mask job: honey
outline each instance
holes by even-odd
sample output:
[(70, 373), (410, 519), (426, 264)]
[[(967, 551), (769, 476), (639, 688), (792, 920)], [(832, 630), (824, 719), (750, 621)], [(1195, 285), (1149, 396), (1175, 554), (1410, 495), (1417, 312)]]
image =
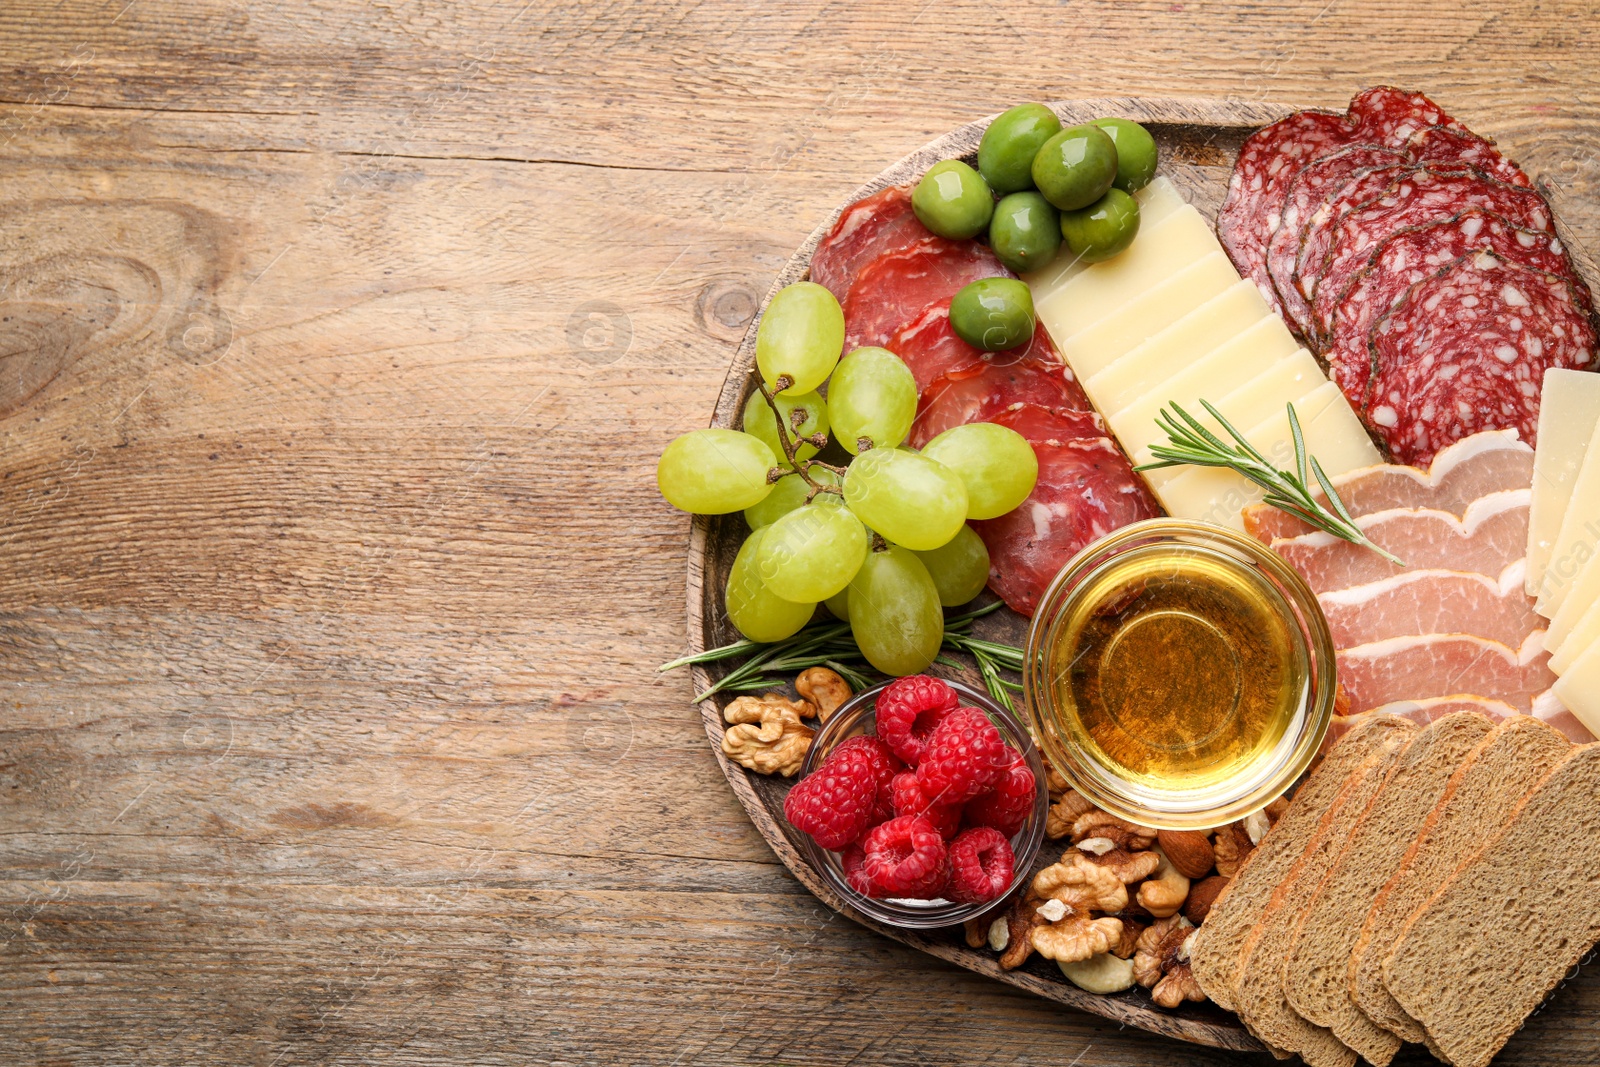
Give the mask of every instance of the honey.
[(1310, 668), (1291, 609), (1276, 586), (1232, 555), (1191, 545), (1150, 545), (1120, 554), (1088, 577), (1056, 623), (1051, 656), (1055, 719), (1066, 740), (1112, 777), (1159, 792), (1194, 792), (1252, 776), (1256, 767), (1270, 761), (1307, 698)]

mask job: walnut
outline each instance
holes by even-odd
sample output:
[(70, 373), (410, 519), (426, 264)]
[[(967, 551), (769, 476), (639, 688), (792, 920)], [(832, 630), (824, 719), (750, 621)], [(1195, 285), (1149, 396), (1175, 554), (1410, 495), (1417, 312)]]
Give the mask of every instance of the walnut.
[(1129, 959), (1136, 953), (1138, 940), (1150, 925), (1128, 916), (1122, 916), (1123, 930), (1120, 940), (1110, 951), (1120, 958)]
[(1183, 915), (1197, 925), (1203, 923), (1216, 900), (1229, 883), (1229, 879), (1219, 875), (1213, 875), (1196, 883), (1191, 887), (1188, 898), (1183, 908)]
[(1089, 838), (1079, 843), (1077, 847), (1090, 862), (1113, 871), (1125, 886), (1139, 883), (1153, 874), (1159, 866), (1159, 856), (1153, 852), (1129, 852), (1116, 846), (1107, 838)]
[(802, 672), (795, 681), (796, 691), (814, 706), (818, 720), (825, 723), (838, 707), (852, 696), (852, 688), (837, 672), (825, 667), (812, 667)]
[(1155, 922), (1138, 938), (1134, 959), (1136, 984), (1148, 989), (1156, 985), (1166, 973), (1180, 964), (1177, 955), (1194, 929), (1193, 924), (1179, 914)]
[(1090, 838), (1110, 838), (1117, 847), (1133, 852), (1148, 850), (1155, 843), (1156, 831), (1133, 824), (1101, 810), (1092, 809), (1077, 817), (1072, 824), (1071, 837), (1074, 844)]
[(988, 932), (990, 925), (990, 920), (981, 917), (968, 919), (963, 922), (964, 937), (967, 947), (975, 949), (985, 947), (988, 942)]
[(1179, 963), (1165, 974), (1151, 991), (1152, 1000), (1159, 1006), (1169, 1009), (1176, 1008), (1185, 1001), (1202, 1002), (1208, 998), (1194, 977), (1189, 962)]
[(1157, 836), (1159, 845), (1173, 866), (1189, 879), (1201, 879), (1211, 872), (1214, 862), (1214, 852), (1207, 833), (1193, 831), (1160, 830)]
[(1075, 963), (1107, 952), (1119, 942), (1122, 930), (1121, 920), (1112, 917), (1090, 918), (1086, 913), (1071, 912), (1060, 922), (1037, 927), (1032, 932), (1033, 947), (1043, 956), (1061, 963)]
[(1042, 924), (1046, 921), (1037, 914), (1038, 898), (1031, 899), (1027, 893), (1018, 895), (1004, 916), (1005, 928), (1005, 939), (999, 963), (1002, 970), (1013, 970), (1022, 965), (1033, 954), (1032, 930)]
[(1116, 911), (1127, 905), (1127, 890), (1114, 872), (1091, 862), (1081, 854), (1069, 851), (1060, 862), (1040, 871), (1030, 885), (1026, 900), (1034, 904), (1035, 923), (1028, 934), (1033, 950), (1060, 963), (1077, 962), (1108, 951), (1121, 940), (1122, 920), (1106, 916), (1095, 918), (1094, 912)]
[(1047, 813), (1046, 826), (1046, 836), (1052, 841), (1071, 835), (1074, 822), (1080, 817), (1097, 809), (1085, 798), (1075, 790), (1067, 788), (1051, 806)]
[(1067, 853), (1061, 861), (1038, 872), (1031, 884), (1028, 895), (1040, 902), (1051, 899), (1059, 900), (1074, 912), (1119, 912), (1128, 904), (1127, 890), (1115, 872), (1092, 863), (1087, 857), (1077, 853)]
[(1138, 903), (1158, 919), (1169, 918), (1180, 910), (1188, 896), (1191, 880), (1175, 867), (1160, 848), (1155, 851), (1161, 862), (1154, 875), (1140, 885), (1137, 894)]
[(1056, 799), (1071, 790), (1070, 782), (1052, 765), (1046, 760), (1045, 764), (1048, 793), (1052, 800)]
[(777, 694), (768, 694), (762, 697), (742, 696), (732, 701), (724, 710), (724, 717), (731, 727), (723, 734), (722, 749), (729, 758), (750, 769), (765, 774), (778, 773), (790, 778), (798, 772), (815, 734), (812, 729), (802, 724), (796, 704)]
[(1267, 816), (1270, 824), (1274, 825), (1288, 809), (1291, 801), (1288, 797), (1280, 796), (1269, 804), (1263, 809)]
[(1229, 878), (1234, 877), (1255, 846), (1241, 822), (1234, 822), (1217, 829), (1213, 841), (1213, 848), (1217, 873)]

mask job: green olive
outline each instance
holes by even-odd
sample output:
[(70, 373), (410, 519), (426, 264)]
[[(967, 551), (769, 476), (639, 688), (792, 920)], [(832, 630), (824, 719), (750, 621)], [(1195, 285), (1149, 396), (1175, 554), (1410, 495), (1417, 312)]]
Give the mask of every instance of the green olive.
[(960, 160), (945, 160), (936, 164), (928, 170), (913, 192), (912, 205), (917, 218), (933, 233), (951, 239), (971, 238), (983, 230), (991, 218), (994, 202), (990, 188), (979, 173)]
[(1097, 125), (1080, 125), (1065, 129), (1054, 135), (1041, 147), (1032, 164), (1032, 175), (1037, 188), (1055, 206), (1064, 211), (1078, 210), (1095, 202), (1111, 187), (1117, 172), (1117, 149), (1110, 136)]
[(987, 278), (968, 284), (955, 295), (950, 306), (949, 321), (956, 334), (973, 346), (988, 351), (999, 351), (1014, 348), (1031, 340), (1035, 326), (1035, 315), (1030, 291), (1025, 283), (1011, 278)]
[(1114, 186), (1126, 192), (1134, 192), (1148, 184), (1155, 174), (1158, 160), (1158, 149), (1152, 136), (1143, 126), (1130, 120), (1119, 118), (1095, 119), (1092, 124), (1105, 130), (1116, 146), (1118, 163)]
[(1071, 253), (1085, 262), (1094, 263), (1108, 259), (1124, 251), (1133, 241), (1139, 229), (1139, 209), (1137, 201), (1129, 194), (1118, 189), (1111, 189), (1095, 203), (1081, 210), (1062, 213), (1060, 225), (1063, 237)]
[(1061, 129), (1060, 119), (1047, 107), (1037, 103), (1027, 103), (1011, 108), (995, 118), (984, 133), (978, 151), (978, 169), (994, 190), (1002, 195), (1027, 189), (1033, 185), (1032, 166), (1035, 155), (1044, 143)]
[(990, 245), (998, 258), (1010, 270), (1020, 273), (1041, 269), (1053, 260), (1062, 241), (1058, 211), (1038, 191), (1015, 192), (1001, 199), (996, 207), (989, 231)]

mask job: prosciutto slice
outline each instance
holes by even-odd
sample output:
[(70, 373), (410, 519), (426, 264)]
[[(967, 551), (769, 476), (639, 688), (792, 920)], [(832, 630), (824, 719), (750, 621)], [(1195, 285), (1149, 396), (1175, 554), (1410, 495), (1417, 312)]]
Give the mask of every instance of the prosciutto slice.
[(1525, 564), (1519, 559), (1494, 579), (1475, 573), (1437, 569), (1409, 570), (1375, 582), (1321, 594), (1319, 598), (1337, 649), (1398, 637), (1432, 633), (1470, 633), (1516, 647), (1532, 632), (1543, 627), (1524, 590)]
[(1351, 709), (1358, 713), (1398, 701), (1417, 700), (1448, 692), (1491, 693), (1524, 714), (1532, 709), (1534, 698), (1553, 684), (1556, 676), (1549, 670), (1542, 644), (1543, 631), (1535, 631), (1519, 649), (1473, 635), (1432, 633), (1391, 639), (1350, 648), (1337, 653), (1339, 679), (1348, 696)]

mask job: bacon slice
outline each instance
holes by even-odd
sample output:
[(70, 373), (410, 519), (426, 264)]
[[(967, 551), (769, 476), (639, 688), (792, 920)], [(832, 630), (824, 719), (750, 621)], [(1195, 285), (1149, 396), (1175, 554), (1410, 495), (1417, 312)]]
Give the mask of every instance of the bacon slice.
[(1518, 559), (1493, 580), (1482, 574), (1440, 569), (1409, 570), (1375, 582), (1320, 594), (1319, 598), (1337, 649), (1410, 635), (1446, 633), (1469, 633), (1516, 647), (1531, 633), (1544, 626), (1524, 591), (1525, 563)]
[(1556, 678), (1547, 665), (1548, 655), (1542, 648), (1543, 631), (1536, 631), (1517, 649), (1495, 641), (1464, 634), (1424, 634), (1390, 639), (1343, 650), (1337, 654), (1339, 678), (1356, 713), (1399, 701), (1427, 699), (1441, 693), (1464, 692), (1489, 693), (1522, 712), (1530, 712), (1535, 697), (1553, 684)]
[(846, 207), (831, 230), (819, 243), (810, 263), (810, 279), (830, 290), (842, 303), (861, 268), (886, 253), (900, 250), (933, 236), (914, 215), (911, 199), (913, 185), (903, 185), (886, 188)]

